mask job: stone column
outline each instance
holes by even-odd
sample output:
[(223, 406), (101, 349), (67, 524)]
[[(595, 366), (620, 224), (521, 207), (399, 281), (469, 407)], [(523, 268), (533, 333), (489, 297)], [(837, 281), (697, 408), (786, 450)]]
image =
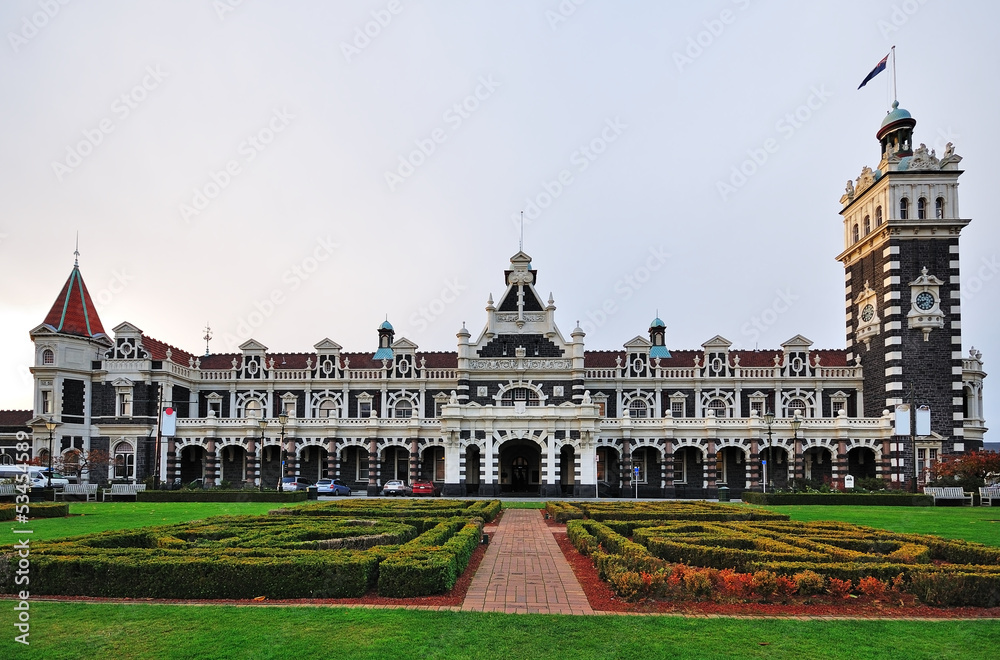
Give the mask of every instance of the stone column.
[(258, 445), (256, 439), (251, 437), (247, 439), (246, 456), (246, 481), (256, 484), (258, 483), (257, 478), (257, 449)]
[(706, 492), (705, 497), (712, 498), (717, 497), (716, 471), (717, 453), (716, 444), (714, 439), (709, 439), (704, 460), (704, 480)]
[[(420, 475), (419, 472), (419, 461), (418, 438), (414, 437), (410, 439), (409, 460), (409, 483), (411, 484), (417, 480)], [(446, 467), (448, 462), (447, 455), (446, 457)], [(433, 479), (433, 473), (429, 476)]]
[(369, 442), (369, 455), (368, 459), (369, 471), (369, 475), (367, 493), (370, 496), (378, 496), (380, 488), (378, 482), (378, 438), (372, 437)]
[(676, 493), (674, 483), (674, 449), (672, 439), (669, 438), (664, 441), (663, 465), (662, 472), (663, 496), (667, 498), (675, 497)]
[(753, 491), (757, 491), (760, 487), (762, 476), (760, 446), (757, 438), (751, 438), (750, 454), (747, 459), (746, 472), (746, 478), (747, 490)]
[(834, 489), (844, 489), (844, 478), (848, 473), (848, 458), (847, 454), (846, 441), (842, 439), (838, 441), (837, 449), (837, 453), (832, 466), (832, 480)]
[(337, 454), (336, 443), (336, 438), (327, 438), (327, 452), (328, 452), (326, 473), (329, 479), (334, 479), (340, 478), (339, 461)]
[(209, 437), (205, 450), (204, 485), (218, 485), (218, 459), (216, 454), (215, 439)]

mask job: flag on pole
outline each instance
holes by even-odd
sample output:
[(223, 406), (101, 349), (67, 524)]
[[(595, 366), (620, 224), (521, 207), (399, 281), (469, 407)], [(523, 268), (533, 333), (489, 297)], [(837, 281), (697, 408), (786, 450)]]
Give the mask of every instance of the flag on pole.
[(889, 55), (888, 53), (865, 78), (859, 86), (858, 89), (860, 89), (866, 85), (872, 79), (886, 68)]

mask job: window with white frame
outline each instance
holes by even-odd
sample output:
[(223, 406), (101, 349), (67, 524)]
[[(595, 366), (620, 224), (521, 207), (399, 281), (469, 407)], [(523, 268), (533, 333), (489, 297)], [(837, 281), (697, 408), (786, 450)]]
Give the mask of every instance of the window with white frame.
[(434, 481), (444, 481), (445, 477), (445, 453), (443, 447), (437, 447), (433, 449), (434, 453)]
[(908, 218), (908, 199), (904, 197), (899, 200), (899, 217), (904, 220)]
[(750, 402), (751, 414), (753, 415), (755, 413), (757, 417), (763, 417), (764, 413), (764, 409), (765, 401), (762, 399), (752, 399)]
[(607, 417), (607, 402), (608, 398), (606, 394), (602, 393), (597, 393), (592, 399), (593, 403), (597, 406), (597, 410), (598, 416), (603, 418)]
[(539, 406), (539, 399), (537, 394), (533, 389), (521, 387), (506, 389), (501, 398), (501, 406), (515, 406), (520, 403), (526, 406)]
[(338, 412), (336, 402), (331, 399), (323, 399), (318, 406), (318, 416), (321, 418), (334, 418), (338, 416)]
[(725, 400), (718, 398), (716, 398), (709, 401), (707, 408), (714, 413), (715, 418), (723, 418), (728, 416), (728, 406)]
[[(632, 458), (633, 478), (639, 483), (647, 483), (647, 460), (648, 450), (645, 448), (638, 448), (633, 451)], [(637, 467), (638, 469), (638, 473), (634, 472)]]
[(293, 395), (287, 394), (282, 397), (282, 409), (287, 416), (292, 417), (296, 417), (297, 405), (297, 398)]
[(248, 419), (258, 419), (262, 418), (263, 407), (260, 401), (253, 399), (249, 399), (244, 406), (244, 417)]
[(630, 418), (635, 419), (646, 418), (648, 415), (648, 405), (643, 399), (633, 399), (629, 404), (628, 410)]
[(686, 484), (688, 479), (687, 460), (688, 453), (691, 449), (682, 449), (674, 452), (674, 482), (679, 483)]
[(50, 349), (45, 349), (42, 353), (42, 365), (54, 365), (54, 352)]
[(117, 408), (116, 412), (118, 417), (131, 417), (133, 413), (133, 394), (131, 388), (118, 388), (117, 395)]
[(355, 481), (361, 482), (369, 480), (369, 467), (368, 452), (360, 448), (356, 447), (354, 448), (355, 462)]
[(40, 414), (45, 415), (51, 415), (53, 412), (53, 392), (50, 390), (43, 390), (39, 393), (41, 394), (40, 409)]
[(787, 406), (788, 410), (788, 417), (794, 417), (797, 415), (804, 418), (807, 412), (807, 403), (802, 399), (798, 398), (794, 398), (789, 401)]
[(917, 215), (918, 219), (926, 219), (926, 207), (927, 205), (926, 200), (923, 196), (918, 199), (917, 210)]
[(209, 417), (217, 417), (221, 416), (222, 396), (213, 392), (207, 396), (207, 409)]
[(830, 397), (831, 403), (831, 414), (834, 418), (839, 415), (840, 411), (846, 411), (847, 407), (847, 402), (848, 396), (844, 393), (839, 391)]
[(358, 402), (358, 418), (369, 418), (372, 414), (372, 395), (366, 393), (362, 393), (357, 396)]
[(407, 419), (412, 417), (413, 407), (409, 400), (399, 400), (394, 407), (394, 415), (396, 418)]
[(115, 479), (130, 479), (134, 476), (135, 460), (135, 454), (134, 449), (130, 443), (122, 441), (116, 444), (114, 450), (114, 473)]
[(446, 394), (442, 392), (434, 396), (434, 418), (440, 418), (443, 412), (442, 407), (448, 403), (450, 397)]
[(675, 418), (682, 418), (686, 416), (686, 396), (679, 392), (670, 396), (670, 408), (671, 416)]

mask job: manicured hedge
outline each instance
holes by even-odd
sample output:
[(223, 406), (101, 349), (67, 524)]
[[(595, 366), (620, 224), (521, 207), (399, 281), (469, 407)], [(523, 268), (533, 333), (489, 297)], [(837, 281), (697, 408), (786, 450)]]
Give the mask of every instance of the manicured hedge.
[(208, 490), (187, 490), (141, 491), (136, 494), (137, 502), (290, 502), (298, 502), (307, 500), (307, 492), (291, 492), (236, 490), (206, 489)]
[[(399, 598), (443, 593), (449, 590), (466, 567), (471, 556), (481, 539), (482, 523), (478, 520), (464, 525), (456, 534), (452, 524), (444, 524), (410, 542), (388, 557), (379, 566), (378, 595)], [(451, 532), (450, 537), (440, 545), (429, 545), (425, 542), (432, 537), (440, 541), (446, 532)]]
[(654, 521), (687, 520), (722, 521), (731, 520), (790, 520), (788, 515), (741, 506), (700, 501), (618, 502), (570, 502), (556, 501), (546, 503), (546, 511), (558, 522), (584, 518), (603, 521)]
[(873, 506), (934, 506), (933, 497), (929, 495), (898, 492), (876, 493), (844, 493), (840, 492), (822, 493), (809, 492), (805, 493), (760, 493), (747, 491), (742, 494), (742, 500), (747, 503), (761, 505), (850, 505)]
[[(34, 502), (29, 504), (27, 509), (29, 518), (52, 518), (65, 517), (69, 515), (69, 508), (67, 503), (50, 503)], [(24, 507), (25, 505), (17, 505), (9, 503), (0, 504), (0, 521), (10, 521), (14, 520), (17, 512), (16, 506)]]
[(492, 520), (498, 515), (501, 505), (499, 500), (414, 499), (388, 501), (382, 500), (360, 499), (323, 502), (294, 508), (273, 510), (268, 513), (276, 515), (311, 516), (321, 517), (334, 516), (359, 516), (408, 518), (421, 517), (476, 517), (488, 522)]

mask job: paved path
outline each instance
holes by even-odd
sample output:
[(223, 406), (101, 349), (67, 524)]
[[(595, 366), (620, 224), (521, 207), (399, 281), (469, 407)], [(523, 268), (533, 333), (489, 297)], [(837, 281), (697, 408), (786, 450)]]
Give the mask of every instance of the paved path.
[(540, 510), (529, 509), (507, 509), (503, 513), (499, 526), (491, 538), (489, 546), (468, 590), (461, 609), (466, 610), (514, 613), (574, 614), (594, 614), (586, 596), (548, 527), (544, 523)]

